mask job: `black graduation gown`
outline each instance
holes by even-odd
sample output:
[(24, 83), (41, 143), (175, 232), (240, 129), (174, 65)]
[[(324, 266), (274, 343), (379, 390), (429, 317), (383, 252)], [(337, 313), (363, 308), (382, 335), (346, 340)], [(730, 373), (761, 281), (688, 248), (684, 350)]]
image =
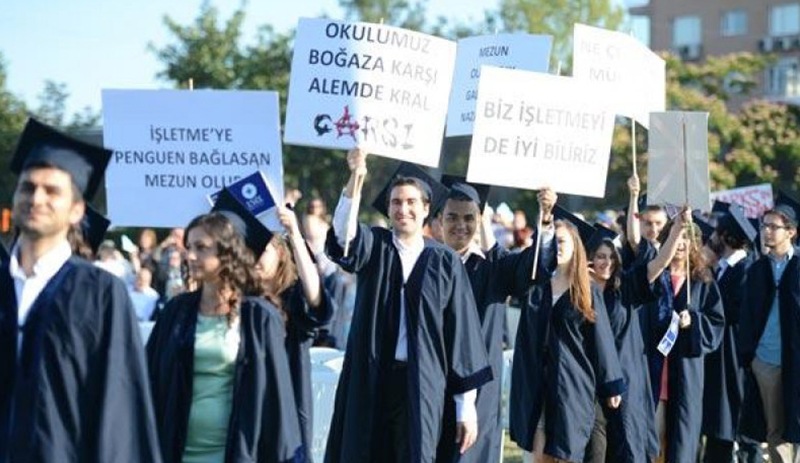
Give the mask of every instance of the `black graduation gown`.
[[(485, 254), (485, 258), (475, 255), (470, 256), (465, 265), (469, 277), (480, 319), (483, 336), (494, 378), (501, 378), (503, 367), (503, 340), (506, 317), (507, 301), (509, 296), (522, 297), (533, 282), (531, 278), (534, 255), (533, 248), (529, 248), (519, 253), (512, 253), (497, 244)], [(486, 384), (479, 391), (476, 405), (479, 427), (478, 437), (474, 445), (462, 456), (459, 451), (460, 444), (455, 443), (455, 406), (452, 400), (446, 401), (444, 428), (437, 453), (437, 463), (458, 461), (463, 462), (499, 462), (502, 444), (501, 409), (501, 381), (497, 380)]]
[[(667, 441), (666, 458), (667, 463), (680, 463), (692, 461), (696, 458), (702, 426), (704, 371), (704, 356), (718, 348), (722, 340), (725, 322), (721, 298), (716, 283), (712, 281), (707, 283), (694, 279), (691, 283), (692, 302), (689, 311), (692, 321), (688, 328), (680, 330), (675, 344), (669, 355), (668, 388), (668, 403), (666, 412), (666, 437)], [(672, 310), (679, 313), (686, 308), (686, 287), (684, 283), (677, 296), (673, 296), (669, 270), (664, 270), (655, 285), (659, 301), (645, 305), (640, 318), (648, 356), (654, 402), (657, 406), (660, 393), (661, 375), (664, 357), (657, 349), (657, 345), (667, 330)], [(659, 309), (665, 318), (659, 319)]]
[[(262, 299), (246, 297), (240, 305), (241, 342), (236, 362), (231, 417), (228, 430), (225, 461), (271, 463), (302, 462), (304, 458), (294, 396), (284, 343), (285, 333), (283, 320), (275, 308)], [(159, 318), (147, 343), (147, 359), (150, 372), (158, 434), (164, 461), (176, 463), (181, 461), (186, 442), (192, 397), (195, 332), (201, 291), (196, 291), (179, 295), (170, 300)]]
[(512, 369), (510, 399), (510, 436), (523, 450), (532, 451), (535, 431), (542, 412), (545, 414), (545, 454), (568, 461), (582, 461), (595, 419), (595, 402), (597, 396), (604, 399), (622, 394), (626, 389), (602, 294), (597, 288), (592, 289), (592, 302), (596, 317), (594, 324), (586, 321), (583, 316), (571, 303), (569, 290), (553, 305), (549, 272), (538, 272), (536, 284), (528, 293), (517, 334)]
[(304, 446), (306, 462), (312, 463), (313, 419), (313, 403), (311, 379), (311, 363), (309, 351), (319, 329), (331, 320), (333, 303), (328, 292), (323, 286), (321, 290), (322, 301), (320, 307), (312, 311), (308, 305), (303, 292), (302, 283), (298, 280), (293, 286), (286, 290), (282, 296), (283, 306), (288, 316), (286, 327), (287, 332), (285, 342), (295, 399), (297, 403), (297, 410), (303, 446)]
[(0, 400), (0, 461), (27, 463), (38, 462), (159, 462), (160, 458), (144, 354), (134, 310), (123, 282), (109, 273), (77, 257), (71, 257), (49, 282), (32, 306), (25, 324), (21, 354), (17, 363), (18, 310), (14, 288), (7, 262), (0, 264)]
[(655, 405), (653, 399), (647, 358), (639, 320), (641, 304), (652, 302), (655, 297), (647, 277), (647, 261), (639, 262), (621, 275), (619, 289), (606, 288), (603, 293), (611, 327), (614, 334), (622, 372), (628, 390), (623, 394), (621, 406), (615, 410), (603, 406), (607, 423), (608, 461), (638, 463), (651, 461), (658, 456), (659, 446), (654, 414)]
[[(425, 246), (405, 285), (406, 321), (408, 348), (408, 365), (409, 447), (412, 463), (426, 463), (434, 461), (442, 426), (443, 413), (446, 397), (482, 387), (492, 379), (492, 373), (481, 337), (480, 324), (468, 278), (459, 256), (453, 250), (425, 238)], [(350, 254), (346, 259), (331, 229), (325, 246), (329, 256), (345, 270), (358, 275), (357, 294), (343, 367), (336, 393), (335, 405), (325, 456), (326, 463), (361, 463), (382, 461), (382, 455), (371, 455), (376, 439), (383, 437), (382, 430), (374, 428), (380, 421), (375, 412), (381, 402), (380, 393), (382, 349), (387, 331), (387, 309), (399, 293), (402, 285), (402, 267), (390, 230), (359, 225), (356, 236), (350, 244)], [(383, 354), (393, 358), (393, 345), (391, 351)]]
[[(785, 428), (783, 439), (788, 442), (800, 443), (800, 393), (800, 349), (800, 273), (800, 252), (796, 248), (795, 253), (787, 264), (777, 289), (780, 293), (779, 311), (782, 345), (782, 363), (781, 368), (783, 387), (783, 401), (785, 413)], [(754, 263), (748, 271), (745, 301), (741, 315), (740, 332), (740, 350), (742, 365), (748, 368), (752, 362), (759, 342), (763, 334), (776, 292), (771, 264), (768, 256), (763, 256)], [(764, 440), (764, 429), (750, 429), (746, 434), (760, 441)], [(750, 410), (742, 410), (743, 415), (763, 417), (763, 410)], [(760, 405), (758, 401), (746, 401), (745, 409)]]
[(705, 376), (703, 402), (703, 420), (702, 431), (704, 435), (731, 442), (737, 440), (739, 419), (744, 390), (744, 370), (740, 365), (736, 346), (739, 335), (739, 325), (745, 287), (747, 270), (752, 263), (749, 255), (735, 265), (726, 269), (717, 283), (721, 294), (725, 319), (725, 327), (722, 342), (719, 349), (705, 356)]

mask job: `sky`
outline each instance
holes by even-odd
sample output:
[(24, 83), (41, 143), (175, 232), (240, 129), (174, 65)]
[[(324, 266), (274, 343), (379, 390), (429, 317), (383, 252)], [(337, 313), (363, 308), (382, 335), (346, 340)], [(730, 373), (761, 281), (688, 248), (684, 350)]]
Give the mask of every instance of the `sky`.
[[(199, 13), (202, 0), (2, 0), (0, 11), (0, 48), (8, 74), (7, 88), (32, 107), (38, 106), (37, 96), (41, 93), (46, 80), (66, 83), (69, 94), (68, 114), (88, 106), (97, 112), (101, 107), (101, 89), (106, 88), (145, 89), (171, 88), (171, 83), (159, 79), (155, 76), (162, 68), (154, 53), (147, 49), (151, 42), (157, 49), (175, 41), (162, 22), (166, 14), (180, 24), (190, 24)], [(271, 24), (279, 31), (285, 31), (295, 26), (299, 18), (326, 15), (341, 19), (343, 14), (336, 0), (249, 0), (246, 5), (245, 40), (250, 40), (258, 25)], [(484, 10), (496, 8), (498, 0), (429, 0), (426, 6), (430, 18), (446, 15), (450, 20), (476, 22), (482, 18)], [(218, 0), (210, 2), (219, 8), (224, 20), (240, 5), (239, 0)]]

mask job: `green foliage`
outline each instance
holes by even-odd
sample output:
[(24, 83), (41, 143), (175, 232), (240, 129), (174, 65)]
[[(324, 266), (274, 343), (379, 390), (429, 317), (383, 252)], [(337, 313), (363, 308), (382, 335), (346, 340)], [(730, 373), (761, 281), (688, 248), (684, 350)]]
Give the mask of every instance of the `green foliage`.
[(383, 23), (414, 30), (423, 30), (425, 25), (425, 1), (411, 2), (407, 0), (339, 0), (339, 4), (347, 14), (348, 19), (353, 20), (376, 23)]
[(575, 23), (579, 23), (616, 30), (624, 23), (624, 9), (612, 0), (501, 0), (497, 18), (502, 31), (522, 31), (553, 36), (553, 45), (552, 62), (554, 69), (560, 61), (562, 72), (571, 67), (573, 27)]

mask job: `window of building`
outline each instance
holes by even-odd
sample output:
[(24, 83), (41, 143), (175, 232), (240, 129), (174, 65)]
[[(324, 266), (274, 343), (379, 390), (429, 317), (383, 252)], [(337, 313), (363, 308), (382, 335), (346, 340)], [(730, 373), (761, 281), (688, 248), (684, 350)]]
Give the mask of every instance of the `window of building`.
[(723, 13), (721, 19), (721, 35), (727, 37), (744, 35), (747, 33), (748, 23), (748, 18), (745, 10), (730, 10)]
[(673, 24), (673, 46), (676, 47), (694, 45), (698, 45), (702, 43), (701, 26), (701, 19), (697, 16), (681, 16), (675, 18)]
[(776, 37), (790, 35), (800, 34), (800, 3), (788, 3), (770, 7), (769, 20), (769, 28), (771, 36)]
[(796, 97), (800, 96), (800, 59), (795, 58), (783, 58), (767, 70), (766, 90), (769, 95), (777, 97)]

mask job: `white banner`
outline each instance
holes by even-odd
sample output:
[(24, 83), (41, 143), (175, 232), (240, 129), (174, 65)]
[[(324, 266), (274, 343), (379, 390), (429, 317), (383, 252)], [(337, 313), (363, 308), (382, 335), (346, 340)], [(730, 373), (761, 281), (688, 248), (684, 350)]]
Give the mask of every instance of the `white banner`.
[(712, 203), (717, 200), (728, 203), (737, 204), (743, 207), (746, 217), (751, 218), (759, 218), (767, 211), (774, 207), (774, 203), (772, 185), (768, 183), (714, 192), (711, 193), (710, 198)]
[(604, 197), (614, 121), (614, 114), (604, 109), (596, 100), (596, 91), (589, 82), (534, 72), (502, 69), (484, 66), (481, 71), (475, 125), (471, 148), (467, 179), (472, 182), (538, 190), (546, 185), (558, 192), (595, 197)]
[(540, 72), (548, 72), (552, 41), (552, 35), (533, 35), (521, 33), (513, 34), (497, 34), (464, 38), (458, 41), (456, 61), (447, 119), (446, 136), (472, 135), (481, 65), (489, 65), (509, 69), (516, 69)]
[(205, 197), (257, 170), (261, 170), (278, 191), (279, 198), (283, 198), (283, 171), (279, 121), (278, 96), (276, 92), (256, 91), (103, 90), (104, 145), (115, 152), (106, 173), (107, 202), (109, 217), (115, 226), (183, 227), (194, 217), (210, 210)]
[(708, 146), (708, 113), (702, 112), (674, 112), (651, 113), (650, 119), (647, 204), (669, 204), (680, 206), (687, 204), (692, 208), (706, 212), (710, 210)]
[(649, 112), (664, 112), (666, 108), (666, 78), (665, 61), (632, 36), (624, 33), (579, 24), (575, 24), (574, 31), (573, 74), (575, 78), (589, 80), (594, 84), (596, 91), (595, 98), (604, 98), (610, 107), (619, 115), (634, 119), (645, 128), (649, 128)]
[(338, 149), (349, 149), (358, 146), (374, 154), (430, 166), (438, 166), (456, 50), (455, 42), (391, 26), (365, 23), (351, 23), (326, 19), (301, 19), (298, 25), (293, 55), (286, 115), (284, 142), (291, 144)]

